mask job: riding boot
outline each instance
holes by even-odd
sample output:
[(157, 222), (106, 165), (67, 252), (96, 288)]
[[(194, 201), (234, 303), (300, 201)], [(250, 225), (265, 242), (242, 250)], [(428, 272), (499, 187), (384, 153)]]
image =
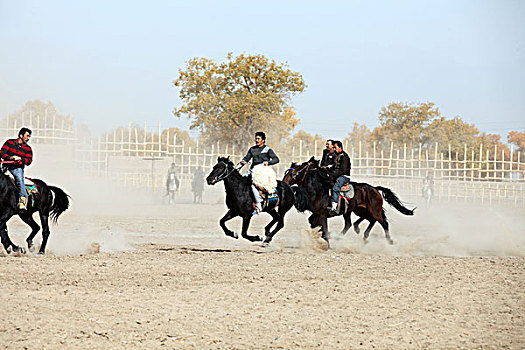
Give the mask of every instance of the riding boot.
[(335, 202), (331, 202), (331, 207), (326, 208), (332, 213), (335, 214), (337, 214), (337, 204), (339, 203)]
[(254, 208), (255, 210), (253, 211), (253, 215), (258, 215), (261, 211), (262, 213), (262, 208), (261, 203), (257, 202), (259, 203), (255, 203), (255, 208)]
[(21, 210), (27, 210), (27, 206), (26, 208), (27, 202), (27, 198), (25, 197), (20, 197), (18, 205), (18, 209)]

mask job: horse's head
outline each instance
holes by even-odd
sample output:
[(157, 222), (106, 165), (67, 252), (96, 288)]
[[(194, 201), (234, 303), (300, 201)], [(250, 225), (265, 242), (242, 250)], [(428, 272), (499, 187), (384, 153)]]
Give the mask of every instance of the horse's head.
[(210, 173), (206, 178), (208, 185), (213, 185), (218, 182), (226, 178), (234, 171), (235, 171), (233, 162), (227, 157), (217, 157), (217, 164), (215, 164)]
[(282, 181), (290, 185), (298, 184), (299, 183), (303, 181), (305, 176), (311, 165), (309, 162), (306, 162), (301, 164), (293, 163), (291, 164), (290, 168), (286, 170), (285, 174)]

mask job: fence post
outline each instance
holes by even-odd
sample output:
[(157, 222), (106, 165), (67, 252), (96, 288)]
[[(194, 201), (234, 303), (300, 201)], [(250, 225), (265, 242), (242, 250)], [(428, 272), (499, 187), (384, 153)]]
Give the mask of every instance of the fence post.
[(479, 168), (478, 179), (481, 180), (482, 176), (483, 162), (482, 164), (483, 149), (483, 145), (484, 144), (480, 143), (480, 149), (479, 154), (480, 152), (479, 159)]

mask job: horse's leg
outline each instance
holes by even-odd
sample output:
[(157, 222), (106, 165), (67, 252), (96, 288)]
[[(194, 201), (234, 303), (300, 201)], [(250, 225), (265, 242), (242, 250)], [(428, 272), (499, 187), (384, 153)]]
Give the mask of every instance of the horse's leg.
[(328, 242), (329, 233), (328, 228), (328, 220), (326, 216), (321, 216), (323, 217), (319, 217), (319, 221), (321, 225), (322, 234), (322, 238), (326, 241)]
[(372, 228), (376, 222), (376, 220), (374, 219), (370, 219), (370, 222), (367, 228), (364, 233), (364, 239), (366, 242), (367, 238), (368, 240), (369, 234)]
[(39, 250), (39, 254), (45, 254), (45, 250), (50, 233), (48, 218), (48, 213), (44, 214), (40, 211), (40, 220), (42, 227), (42, 234), (43, 240), (42, 238), (42, 243)]
[(390, 236), (389, 231), (389, 225), (384, 210), (382, 212), (382, 220), (378, 222), (380, 223), (380, 224), (383, 228), (385, 232), (385, 237), (390, 245), (394, 243)]
[(352, 226), (351, 217), (351, 212), (346, 212), (343, 216), (345, 223), (345, 225), (342, 231), (341, 232), (342, 235), (346, 234), (346, 233), (351, 226)]
[[(273, 210), (269, 212), (272, 216), (273, 220), (266, 226), (266, 237), (264, 242), (265, 244), (269, 244), (272, 239), (273, 239), (274, 235), (284, 227), (284, 214), (278, 213), (277, 211)], [(278, 223), (277, 224), (271, 233), (270, 230), (274, 223)]]
[(6, 222), (2, 222), (0, 225), (0, 236), (1, 242), (3, 245), (7, 253), (20, 251), (21, 253), (25, 253), (25, 249), (23, 247), (19, 247), (14, 244), (10, 239), (7, 228)]
[(229, 210), (225, 215), (224, 217), (220, 219), (220, 225), (226, 235), (232, 237), (236, 239), (238, 238), (238, 235), (234, 232), (228, 229), (225, 224), (228, 221), (237, 216), (238, 215), (233, 214), (231, 210)]
[(270, 231), (272, 226), (276, 223), (277, 223), (279, 219), (276, 211), (274, 209), (271, 210), (267, 212), (272, 216), (272, 220), (265, 226), (265, 238), (264, 243), (269, 243), (271, 240), (273, 235), (271, 235)]
[(354, 231), (355, 231), (357, 235), (358, 234), (360, 233), (359, 224), (366, 219), (362, 217), (360, 217), (353, 225)]
[(241, 236), (246, 239), (252, 242), (261, 241), (262, 239), (258, 236), (252, 236), (247, 234), (249, 226), (252, 216), (251, 212), (250, 214), (243, 216), (242, 229)]
[(28, 247), (29, 251), (33, 252), (34, 251), (34, 247), (33, 240), (40, 229), (40, 226), (37, 224), (32, 215), (33, 213), (27, 212), (29, 211), (24, 211), (19, 214), (19, 216), (23, 222), (30, 226), (32, 230), (30, 234), (27, 238), (26, 240)]

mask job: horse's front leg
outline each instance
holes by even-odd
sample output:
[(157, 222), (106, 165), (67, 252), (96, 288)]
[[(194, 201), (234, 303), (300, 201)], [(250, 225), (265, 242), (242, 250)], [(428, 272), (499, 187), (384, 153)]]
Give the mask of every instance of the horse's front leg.
[(247, 234), (249, 226), (252, 216), (251, 212), (250, 214), (243, 216), (242, 231), (241, 233), (242, 237), (252, 242), (261, 241), (262, 239), (258, 236), (252, 236)]
[(232, 237), (236, 239), (238, 239), (238, 235), (234, 232), (230, 230), (226, 227), (225, 223), (238, 215), (234, 214), (230, 209), (225, 215), (224, 217), (220, 219), (220, 225), (226, 235)]
[(322, 237), (325, 241), (329, 243), (328, 239), (329, 237), (328, 224), (328, 220), (326, 216), (319, 217), (319, 222), (321, 226)]
[(0, 236), (1, 242), (3, 245), (7, 253), (16, 252), (20, 251), (21, 253), (25, 253), (25, 249), (23, 247), (19, 247), (14, 244), (10, 239), (8, 233), (7, 226), (5, 222), (4, 222), (0, 224)]

